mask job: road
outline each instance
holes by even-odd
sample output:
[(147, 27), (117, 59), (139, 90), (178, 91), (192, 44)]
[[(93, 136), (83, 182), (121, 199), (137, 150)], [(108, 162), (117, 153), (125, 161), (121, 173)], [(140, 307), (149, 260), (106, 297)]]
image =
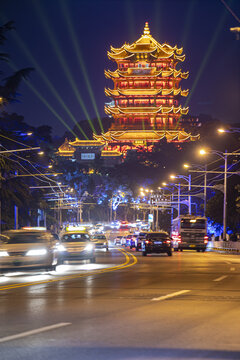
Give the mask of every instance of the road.
[(50, 359), (54, 360), (77, 359), (83, 360), (154, 359), (240, 359), (240, 256), (211, 253), (197, 253), (192, 251), (179, 253), (174, 253), (172, 257), (157, 255), (142, 257), (140, 253), (112, 248), (108, 253), (100, 252), (97, 257), (97, 264), (81, 264), (61, 265), (56, 272), (48, 273), (16, 274), (0, 277), (0, 360), (41, 360)]

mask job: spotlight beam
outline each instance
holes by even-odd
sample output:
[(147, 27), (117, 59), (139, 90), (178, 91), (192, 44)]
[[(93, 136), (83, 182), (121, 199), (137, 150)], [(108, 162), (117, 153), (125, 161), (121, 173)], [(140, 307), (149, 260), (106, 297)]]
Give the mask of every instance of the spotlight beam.
[(73, 27), (72, 22), (67, 4), (65, 1), (61, 1), (62, 11), (66, 21), (70, 35), (78, 60), (86, 85), (88, 90), (91, 101), (97, 117), (100, 127), (102, 132), (104, 132), (103, 125), (98, 110), (93, 91), (88, 77), (87, 72), (82, 55), (80, 49), (78, 41)]
[[(87, 141), (89, 139), (81, 127), (78, 123), (74, 116), (66, 105), (57, 91), (43, 71), (23, 41), (20, 37), (16, 32), (13, 32), (12, 34), (18, 46), (19, 46), (26, 56), (31, 62), (35, 68), (54, 96), (62, 106), (71, 119), (78, 128)], [(17, 70), (17, 66), (13, 67), (14, 70)], [(3, 22), (8, 20), (2, 18)], [(37, 95), (36, 91), (34, 93)]]
[[(77, 136), (75, 133), (64, 120), (54, 109), (48, 102), (33, 85), (28, 81), (24, 79), (23, 80), (24, 82), (44, 104), (54, 115), (73, 135), (74, 137), (78, 137)], [(17, 71), (18, 70), (16, 65), (12, 62), (7, 64), (15, 71)]]
[(96, 132), (89, 115), (83, 100), (78, 90), (77, 86), (73, 77), (66, 61), (64, 57), (64, 55), (59, 46), (57, 42), (57, 40), (48, 23), (46, 19), (46, 15), (43, 11), (39, 2), (34, 2), (34, 4), (37, 14), (40, 18), (43, 26), (47, 34), (51, 44), (52, 45), (54, 49), (58, 59), (64, 71), (65, 75), (72, 87), (74, 93), (88, 121), (93, 132), (96, 133)]
[(211, 53), (212, 52), (216, 42), (219, 35), (220, 30), (223, 25), (224, 22), (226, 17), (226, 12), (224, 12), (213, 35), (210, 43), (204, 57), (199, 69), (199, 70), (194, 81), (192, 88), (188, 97), (186, 100), (184, 107), (188, 106), (189, 103), (198, 84), (200, 78), (206, 66)]

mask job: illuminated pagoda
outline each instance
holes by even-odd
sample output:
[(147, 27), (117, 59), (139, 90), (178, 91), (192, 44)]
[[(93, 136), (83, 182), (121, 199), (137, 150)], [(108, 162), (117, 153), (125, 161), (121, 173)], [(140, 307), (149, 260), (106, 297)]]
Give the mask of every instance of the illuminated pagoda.
[(187, 115), (189, 108), (181, 105), (180, 100), (187, 97), (189, 90), (183, 90), (180, 86), (181, 79), (188, 79), (189, 73), (177, 68), (178, 63), (182, 63), (185, 59), (182, 48), (173, 47), (166, 43), (160, 44), (151, 36), (148, 24), (146, 21), (143, 34), (137, 41), (130, 45), (125, 43), (120, 49), (111, 47), (107, 57), (116, 63), (118, 68), (114, 71), (105, 70), (105, 77), (113, 81), (113, 89), (105, 88), (105, 94), (112, 100), (105, 105), (105, 113), (114, 119), (108, 132), (93, 135), (94, 140), (81, 140), (77, 139), (72, 142), (67, 140), (60, 148), (57, 155), (82, 162), (92, 160), (100, 156), (106, 164), (120, 163), (125, 156), (128, 150), (143, 148), (151, 151), (154, 144), (164, 139), (170, 142), (180, 143), (199, 139), (199, 135), (194, 135), (184, 130), (184, 121), (182, 117)]
[(105, 113), (113, 118), (113, 122), (108, 132), (99, 135), (93, 134), (94, 138), (99, 141), (104, 141), (106, 145), (105, 149), (110, 151), (115, 150), (125, 153), (129, 149), (135, 149), (140, 146), (148, 147), (150, 151), (153, 144), (165, 138), (169, 141), (174, 142), (180, 142), (197, 140), (199, 136), (194, 136), (188, 133), (179, 125), (179, 121), (183, 115), (187, 115), (189, 107), (182, 107), (179, 103), (180, 97), (187, 97), (189, 90), (183, 90), (180, 86), (180, 81), (187, 78), (189, 73), (176, 68), (178, 63), (185, 61), (185, 55), (182, 54), (183, 49), (176, 46), (172, 47), (165, 43), (160, 45), (150, 34), (148, 23), (146, 21), (143, 34), (137, 41), (130, 45), (125, 43), (121, 48), (112, 48), (108, 53), (108, 58), (117, 63), (117, 68), (114, 72), (109, 70), (105, 71), (105, 76), (113, 81), (114, 85), (114, 89), (106, 88), (104, 93), (110, 97), (112, 101), (105, 105)]

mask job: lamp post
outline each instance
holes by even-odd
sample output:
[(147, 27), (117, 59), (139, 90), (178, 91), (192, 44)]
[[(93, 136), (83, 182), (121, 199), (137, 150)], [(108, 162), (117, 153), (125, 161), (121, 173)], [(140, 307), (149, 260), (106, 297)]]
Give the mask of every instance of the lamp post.
[(224, 160), (224, 173), (223, 171), (224, 177), (224, 191), (223, 210), (223, 240), (226, 240), (227, 220), (227, 176), (228, 170), (227, 172), (228, 167), (227, 162), (227, 157), (231, 155), (234, 156), (239, 156), (240, 154), (240, 153), (228, 153), (227, 151), (223, 152), (225, 153), (214, 150), (207, 151), (203, 149), (200, 150), (200, 155), (206, 155), (207, 153), (211, 153), (216, 155), (220, 157)]
[[(1, 155), (3, 156), (8, 153), (12, 153), (25, 151), (38, 150), (41, 148), (39, 147), (27, 147), (25, 148), (9, 150), (6, 150), (0, 151), (0, 157)], [(16, 230), (18, 227), (18, 209), (15, 205), (14, 210), (14, 214), (15, 222), (14, 224)], [(2, 220), (1, 213), (2, 209), (1, 198), (0, 200), (0, 235), (1, 233), (1, 224)], [(0, 189), (1, 187), (1, 170), (0, 172)], [(42, 156), (43, 152), (42, 152), (38, 154), (41, 154)], [(1, 99), (0, 97), (0, 101), (1, 103)], [(1, 148), (1, 143), (0, 146)]]
[[(204, 217), (206, 213), (207, 194), (207, 164), (205, 164), (204, 168), (203, 166), (196, 164), (185, 164), (182, 166), (186, 169), (193, 168), (202, 170), (204, 174)], [(189, 171), (191, 171), (190, 169)]]
[[(173, 179), (181, 179), (181, 178), (188, 182), (188, 192), (189, 190), (188, 199), (188, 206), (190, 216), (192, 212), (191, 209), (191, 197), (190, 193), (191, 189), (191, 176), (190, 173), (188, 177), (183, 175), (171, 175), (170, 178)], [(180, 183), (179, 186), (180, 188)]]
[[(178, 193), (177, 197), (178, 196), (177, 204), (178, 208), (178, 217), (180, 216), (181, 208), (181, 201), (180, 203), (181, 195), (181, 187), (180, 183), (177, 185), (172, 183), (170, 184), (169, 185), (173, 186), (177, 188)], [(165, 183), (165, 182), (161, 184), (164, 186), (166, 186), (169, 184)], [(172, 201), (173, 203), (173, 198), (174, 194), (172, 194)]]

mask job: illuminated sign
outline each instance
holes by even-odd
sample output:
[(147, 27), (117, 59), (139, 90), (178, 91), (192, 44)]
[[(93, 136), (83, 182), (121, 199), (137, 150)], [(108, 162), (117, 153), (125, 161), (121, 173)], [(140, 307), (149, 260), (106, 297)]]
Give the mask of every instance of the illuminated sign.
[(94, 160), (95, 158), (95, 153), (81, 153), (81, 160)]

